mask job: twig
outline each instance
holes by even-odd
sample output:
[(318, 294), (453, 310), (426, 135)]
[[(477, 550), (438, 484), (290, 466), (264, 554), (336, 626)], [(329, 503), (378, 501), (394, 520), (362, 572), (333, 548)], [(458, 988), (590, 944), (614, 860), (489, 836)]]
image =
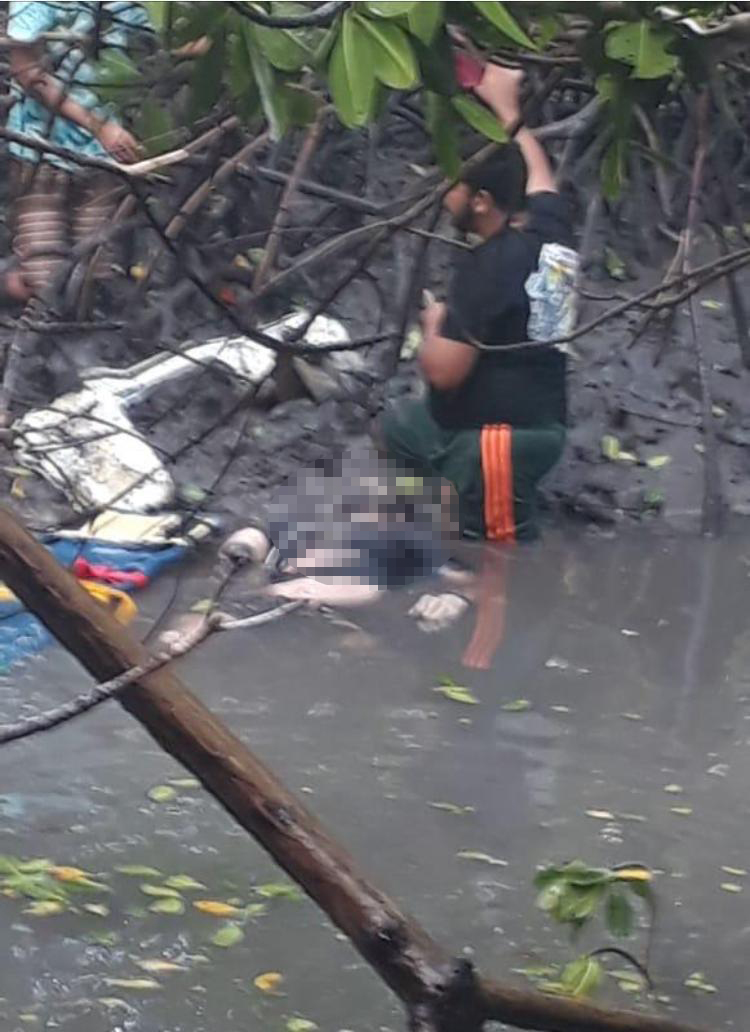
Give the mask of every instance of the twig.
[[(715, 535), (721, 530), (723, 511), (721, 480), (715, 422), (708, 368), (699, 332), (696, 296), (691, 295), (689, 302), (689, 315), (692, 339), (701, 393), (701, 410), (704, 438), (704, 487), (702, 507), (702, 529), (704, 534)], [(685, 231), (684, 268), (687, 273), (690, 267), (690, 258), (700, 207), (700, 196), (707, 152), (708, 116), (711, 96), (705, 87), (696, 100), (697, 145), (690, 190), (687, 220)]]
[(275, 265), (281, 241), (281, 235), (289, 219), (294, 198), (298, 191), (300, 181), (319, 143), (324, 125), (327, 109), (321, 109), (308, 129), (290, 175), (283, 190), (265, 246), (263, 258), (255, 273), (253, 280), (253, 291), (256, 295), (262, 288)]
[(186, 655), (207, 639), (212, 633), (256, 627), (268, 623), (290, 613), (306, 603), (299, 601), (288, 601), (258, 614), (243, 619), (232, 619), (221, 613), (209, 614), (191, 631), (181, 636), (143, 663), (134, 666), (115, 677), (96, 685), (59, 706), (0, 726), (0, 745), (55, 728), (107, 701), (143, 678), (173, 661)]

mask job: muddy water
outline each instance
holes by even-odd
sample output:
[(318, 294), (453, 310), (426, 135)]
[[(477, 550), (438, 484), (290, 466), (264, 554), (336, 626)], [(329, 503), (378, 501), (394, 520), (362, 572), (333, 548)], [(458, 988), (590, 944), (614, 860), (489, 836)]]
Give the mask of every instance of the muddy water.
[[(468, 669), (460, 662), (473, 631), (473, 612), (443, 634), (425, 635), (405, 614), (415, 592), (391, 595), (382, 605), (356, 615), (361, 631), (339, 626), (319, 615), (294, 615), (279, 624), (215, 639), (182, 665), (187, 683), (288, 782), (345, 842), (375, 880), (412, 911), (434, 935), (494, 973), (564, 961), (574, 954), (566, 939), (535, 910), (530, 880), (536, 863), (581, 857), (593, 863), (646, 862), (658, 870), (660, 908), (653, 963), (661, 1007), (710, 1029), (743, 1027), (750, 982), (746, 960), (750, 940), (750, 880), (721, 868), (750, 868), (750, 619), (748, 612), (750, 538), (737, 534), (715, 544), (690, 538), (637, 540), (550, 533), (540, 547), (518, 551), (496, 574), (493, 627), (504, 617), (504, 634), (489, 672)], [(368, 1032), (405, 1027), (393, 999), (310, 902), (267, 898), (267, 912), (246, 924), (244, 942), (222, 950), (208, 941), (222, 922), (189, 906), (183, 915), (152, 914), (138, 884), (160, 879), (114, 874), (114, 866), (135, 863), (192, 876), (207, 887), (190, 895), (216, 900), (262, 901), (252, 887), (281, 880), (270, 861), (200, 788), (182, 785), (171, 802), (152, 803), (147, 790), (186, 775), (114, 704), (49, 735), (5, 747), (0, 754), (0, 853), (51, 858), (109, 876), (108, 917), (83, 912), (31, 917), (18, 900), (0, 900), (0, 1028), (204, 1032), (284, 1029), (290, 1017), (303, 1015), (322, 1030)], [(73, 661), (55, 649), (0, 685), (0, 716), (59, 701), (86, 682)], [(456, 703), (431, 690), (442, 675), (471, 687), (480, 705)], [(169, 958), (189, 970), (150, 976), (135, 964), (143, 959)], [(646, 1004), (609, 981), (599, 998), (635, 1006)], [(260, 992), (252, 980), (265, 971), (284, 974), (276, 995)], [(190, 574), (179, 585), (182, 598), (199, 598), (206, 588)], [(161, 988), (131, 988), (106, 981), (152, 977)], [(686, 988), (683, 981), (698, 970), (716, 992)], [(164, 583), (147, 602), (155, 614), (172, 588)], [(461, 850), (476, 850), (504, 864), (460, 858)], [(433, 803), (473, 808), (456, 814)], [(585, 944), (603, 944), (598, 931)]]

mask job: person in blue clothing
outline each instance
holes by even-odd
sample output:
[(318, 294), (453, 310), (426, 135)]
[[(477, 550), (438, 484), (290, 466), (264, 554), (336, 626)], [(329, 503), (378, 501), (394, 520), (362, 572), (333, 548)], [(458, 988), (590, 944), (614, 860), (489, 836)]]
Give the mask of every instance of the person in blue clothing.
[[(128, 53), (149, 41), (152, 32), (145, 6), (124, 1), (99, 3), (70, 1), (65, 3), (9, 2), (8, 29), (13, 104), (7, 119), (7, 129), (24, 137), (53, 144), (83, 157), (110, 158), (129, 165), (141, 155), (140, 143), (121, 123), (113, 109), (101, 101), (96, 91), (97, 68), (92, 43), (97, 40), (97, 50), (112, 48)], [(14, 301), (26, 301), (49, 284), (72, 245), (97, 232), (109, 221), (118, 202), (119, 182), (111, 173), (86, 168), (65, 157), (39, 150), (17, 139), (10, 142), (13, 250), (16, 264), (5, 274), (5, 294)]]

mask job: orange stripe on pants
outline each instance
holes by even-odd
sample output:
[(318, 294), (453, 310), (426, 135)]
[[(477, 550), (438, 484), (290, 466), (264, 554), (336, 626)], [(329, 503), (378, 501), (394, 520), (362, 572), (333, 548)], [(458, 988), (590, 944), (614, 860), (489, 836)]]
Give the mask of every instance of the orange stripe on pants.
[(484, 498), (484, 517), (486, 537), (490, 541), (515, 542), (516, 538), (515, 528), (512, 457), (512, 431), (510, 426), (506, 424), (484, 426), (480, 432), (480, 445)]

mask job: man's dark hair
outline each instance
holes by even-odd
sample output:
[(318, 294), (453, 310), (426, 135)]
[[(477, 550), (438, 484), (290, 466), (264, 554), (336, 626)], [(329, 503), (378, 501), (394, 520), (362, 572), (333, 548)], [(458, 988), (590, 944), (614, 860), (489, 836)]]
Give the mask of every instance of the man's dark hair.
[(473, 168), (462, 177), (462, 181), (466, 183), (473, 193), (484, 191), (491, 195), (498, 208), (511, 214), (524, 208), (527, 182), (527, 168), (518, 144), (511, 142), (500, 146), (499, 150)]

